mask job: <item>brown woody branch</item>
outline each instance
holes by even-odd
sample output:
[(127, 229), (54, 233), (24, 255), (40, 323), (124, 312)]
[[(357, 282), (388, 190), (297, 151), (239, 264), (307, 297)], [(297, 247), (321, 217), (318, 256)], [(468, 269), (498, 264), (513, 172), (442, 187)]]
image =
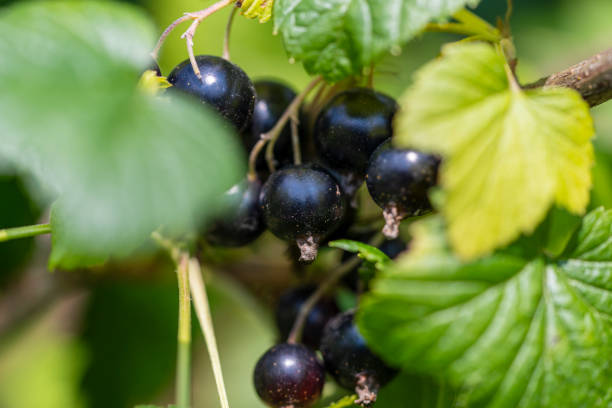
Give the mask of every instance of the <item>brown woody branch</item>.
[(524, 87), (529, 88), (552, 86), (568, 87), (577, 90), (588, 103), (592, 107), (605, 102), (612, 98), (612, 48), (610, 48), (562, 71), (541, 79)]

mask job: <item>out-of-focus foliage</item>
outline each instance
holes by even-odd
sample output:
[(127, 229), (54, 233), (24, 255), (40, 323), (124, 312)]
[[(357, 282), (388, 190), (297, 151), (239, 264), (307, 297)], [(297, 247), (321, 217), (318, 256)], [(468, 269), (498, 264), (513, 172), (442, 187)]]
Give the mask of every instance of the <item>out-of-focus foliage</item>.
[(159, 99), (137, 90), (140, 73), (150, 63), (148, 53), (153, 43), (154, 30), (143, 14), (133, 8), (110, 3), (86, 2), (79, 3), (51, 2), (14, 5), (0, 14), (0, 53), (4, 56), (0, 68), (0, 79), (5, 85), (0, 96), (0, 155), (15, 163), (19, 170), (33, 174), (43, 185), (59, 197), (54, 207), (51, 221), (54, 232), (50, 267), (71, 268), (98, 263), (107, 257), (127, 255), (140, 245), (161, 225), (185, 232), (199, 225), (204, 217), (213, 214), (215, 198), (237, 181), (244, 169), (243, 159), (231, 130), (213, 113), (195, 101), (177, 97)]
[[(518, 71), (522, 82), (529, 82), (574, 63), (608, 47), (612, 32), (609, 17), (612, 13), (612, 3), (608, 0), (552, 0), (548, 1), (514, 0), (515, 8), (512, 24), (519, 57)], [(38, 331), (25, 336), (15, 333), (20, 351), (13, 347), (0, 347), (0, 406), (20, 408), (87, 408), (80, 389), (85, 368), (90, 372), (96, 369), (87, 363), (87, 350), (81, 343), (63, 338), (61, 347), (49, 346), (62, 352), (39, 353), (51, 344), (57, 344), (49, 333)], [(256, 360), (275, 340), (275, 334), (266, 320), (253, 313), (253, 305), (241, 306), (239, 302), (249, 298), (244, 293), (221, 300), (212, 287), (213, 314), (232, 408), (263, 407), (253, 391), (250, 374)], [(243, 68), (252, 78), (271, 77), (283, 79), (299, 89), (309, 81), (300, 63), (290, 64), (280, 36), (272, 37), (272, 24), (263, 24), (242, 18), (235, 19), (231, 42), (232, 60)], [(441, 43), (458, 37), (439, 34), (428, 34), (410, 41), (401, 55), (385, 57), (375, 72), (375, 87), (397, 98), (411, 82), (414, 70), (438, 55)], [(436, 406), (438, 393), (419, 382), (424, 380), (403, 376), (382, 390), (377, 407)], [(194, 377), (195, 408), (213, 407), (218, 405), (214, 382), (200, 335), (194, 337), (195, 370)], [(134, 0), (129, 2), (144, 7), (157, 23), (158, 33), (184, 12), (199, 10), (211, 4), (212, 0)], [(229, 9), (212, 17), (201, 25), (195, 38), (196, 52), (221, 55), (223, 34)], [(171, 35), (162, 53), (161, 68), (166, 75), (179, 62), (187, 58), (185, 42), (178, 37), (187, 27), (187, 23)], [(608, 148), (612, 145), (612, 102), (593, 109), (598, 145)], [(476, 11), (491, 21), (505, 12), (505, 1), (483, 0)], [(138, 403), (150, 401), (162, 406), (172, 399), (172, 383), (171, 379)], [(138, 348), (148, 340), (132, 330), (133, 339), (125, 341), (127, 352), (138, 354)], [(604, 197), (610, 194), (610, 183), (599, 182), (596, 169), (593, 196)], [(162, 301), (166, 310), (157, 312), (176, 321), (175, 304)], [(325, 390), (328, 404), (342, 396), (330, 383)], [(278, 257), (278, 253), (268, 254), (264, 246), (257, 246), (258, 256), (270, 258)], [(125, 377), (121, 379), (127, 388), (134, 379)], [(444, 395), (451, 399), (452, 392), (447, 388)], [(53, 359), (43, 358), (43, 354), (54, 354)], [(119, 288), (125, 287), (125, 283), (117, 282)], [(604, 157), (600, 162), (606, 161), (610, 165), (611, 161)], [(112, 292), (108, 282), (105, 290)], [(167, 336), (175, 336), (173, 329)], [(0, 6), (9, 3), (0, 0)], [(121, 391), (125, 397), (130, 391)], [(236, 253), (228, 252), (227, 258)]]

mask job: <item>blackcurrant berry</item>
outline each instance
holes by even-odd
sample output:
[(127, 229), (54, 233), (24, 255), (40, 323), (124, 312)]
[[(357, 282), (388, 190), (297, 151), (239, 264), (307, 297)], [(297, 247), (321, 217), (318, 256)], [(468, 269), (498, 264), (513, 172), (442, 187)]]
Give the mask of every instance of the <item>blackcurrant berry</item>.
[(303, 345), (297, 344), (282, 343), (271, 348), (259, 359), (254, 371), (254, 383), (257, 394), (267, 404), (273, 407), (291, 407), (298, 408), (310, 406), (320, 397), (324, 385), (325, 375), (323, 367), (314, 351)]
[(357, 88), (338, 93), (320, 112), (315, 125), (314, 134), (318, 149), (329, 165), (339, 169), (349, 170), (362, 178), (366, 171), (369, 157), (378, 146), (392, 135), (392, 121), (397, 109), (397, 104), (392, 98), (369, 89), (361, 88)]
[(436, 185), (439, 164), (439, 160), (436, 156), (409, 149), (393, 149), (390, 140), (380, 146), (374, 153), (370, 159), (366, 177), (366, 183), (371, 196), (378, 205), (383, 208), (386, 224), (383, 233), (389, 238), (397, 238), (399, 231), (399, 223), (404, 217), (421, 215), (431, 211), (431, 206), (428, 196), (429, 189)]
[[(316, 289), (316, 286), (310, 285), (290, 289), (282, 294), (277, 305), (276, 312), (276, 320), (278, 328), (283, 340), (286, 340), (290, 333), (300, 310), (303, 305)], [(314, 349), (318, 349), (324, 327), (329, 320), (340, 312), (340, 311), (334, 299), (330, 297), (322, 297), (311, 310), (308, 315), (303, 329), (302, 338), (302, 342), (306, 345)]]
[(368, 405), (375, 402), (378, 390), (392, 379), (396, 374), (396, 370), (389, 367), (369, 349), (364, 339), (354, 322), (355, 311), (347, 311), (331, 319), (325, 327), (320, 347), (324, 360), (325, 366), (328, 371), (342, 387), (356, 391), (359, 397), (357, 404)]
[(298, 165), (284, 168), (272, 174), (264, 185), (260, 197), (260, 204), (263, 210), (265, 223), (273, 234), (282, 239), (292, 242), (296, 242), (301, 251), (300, 261), (309, 262), (315, 259), (320, 241), (336, 229), (341, 223), (345, 214), (346, 202), (343, 192), (333, 177), (323, 170), (305, 165)]
[(220, 57), (205, 55), (200, 55), (195, 57), (203, 79), (196, 76), (189, 60), (182, 62), (168, 75), (168, 80), (175, 88), (198, 97), (202, 102), (213, 108), (227, 120), (233, 124), (238, 131), (244, 130), (250, 122), (256, 99), (256, 93), (253, 84), (245, 72), (234, 64)]
[(257, 180), (245, 180), (234, 186), (224, 195), (223, 200), (224, 209), (207, 233), (207, 240), (214, 245), (230, 247), (237, 247), (246, 245), (258, 238), (265, 229), (261, 210), (259, 206), (259, 196), (261, 189), (261, 183)]
[[(254, 84), (257, 95), (257, 99), (255, 105), (250, 128), (242, 133), (242, 138), (243, 144), (249, 152), (260, 139), (262, 134), (271, 130), (275, 125), (296, 96), (296, 94), (292, 89), (285, 85), (275, 81), (267, 80), (265, 81), (256, 81)], [(293, 162), (292, 151), (292, 146), (290, 124), (288, 123), (276, 141), (274, 149), (274, 156), (279, 165), (285, 165)], [(267, 166), (264, 154), (260, 154), (257, 159), (256, 167), (258, 171), (267, 171)]]

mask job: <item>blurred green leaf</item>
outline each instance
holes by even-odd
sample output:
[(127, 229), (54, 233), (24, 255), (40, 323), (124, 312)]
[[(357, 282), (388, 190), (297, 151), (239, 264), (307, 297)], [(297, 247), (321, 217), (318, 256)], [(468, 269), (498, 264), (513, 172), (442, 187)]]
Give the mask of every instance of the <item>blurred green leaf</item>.
[(444, 157), (440, 178), (446, 201), (442, 209), (448, 225), (449, 238), (454, 250), (463, 258), (470, 259), (487, 254), (513, 241), (522, 233), (531, 233), (546, 215), (552, 204), (557, 204), (576, 214), (582, 214), (588, 202), (593, 160), (593, 125), (588, 106), (577, 92), (566, 88), (552, 88), (523, 91), (511, 87), (506, 74), (504, 57), (490, 45), (479, 43), (461, 43), (444, 46), (441, 58), (428, 64), (417, 73), (415, 83), (401, 99), (402, 109), (396, 121), (396, 136), (398, 144), (441, 153)]
[(429, 21), (447, 18), (466, 5), (475, 7), (481, 0), (444, 0), (433, 2), (424, 2), (416, 0), (333, 0), (324, 2), (317, 0), (276, 0), (274, 7), (275, 30), (282, 32), (286, 50), (291, 57), (303, 62), (305, 68), (310, 75), (320, 74), (330, 81), (337, 81), (351, 75), (359, 75), (363, 69), (389, 51), (398, 52), (403, 44), (422, 30)]
[(429, 377), (412, 375), (407, 373), (400, 373), (391, 383), (382, 388), (377, 399), (376, 408), (404, 408), (408, 407), (429, 408), (455, 408), (458, 406), (455, 402), (456, 394), (449, 384), (437, 381)]
[(0, 13), (0, 49), (3, 59), (0, 69), (0, 80), (4, 85), (0, 98), (0, 154), (16, 163), (20, 169), (30, 172), (60, 197), (53, 210), (52, 228), (61, 232), (54, 240), (54, 248), (50, 261), (50, 268), (86, 265), (111, 255), (122, 256), (134, 251), (160, 224), (179, 232), (195, 227), (214, 210), (213, 199), (237, 181), (242, 171), (238, 163), (242, 156), (231, 132), (216, 115), (196, 103), (173, 96), (172, 100), (153, 97), (137, 90), (139, 74), (149, 63), (148, 51), (153, 43), (153, 26), (134, 8), (111, 3), (83, 2), (38, 2), (14, 5)]
[(173, 281), (166, 283), (135, 282), (131, 283), (109, 283), (100, 285), (93, 290), (84, 318), (84, 325), (81, 338), (90, 358), (81, 385), (88, 402), (88, 408), (125, 408), (132, 407), (137, 403), (150, 400), (172, 381), (175, 372), (177, 317), (178, 313), (177, 288)]
[[(364, 299), (359, 317), (360, 328), (369, 345), (383, 357), (409, 370), (434, 375), (444, 375), (459, 392), (458, 398), (465, 406), (504, 407), (528, 406), (533, 407), (607, 407), (612, 403), (612, 367), (607, 360), (612, 351), (612, 307), (609, 300), (612, 296), (612, 242), (609, 238), (612, 227), (612, 211), (597, 209), (586, 216), (559, 259), (551, 260), (541, 257), (530, 259), (500, 253), (468, 263), (462, 262), (447, 249), (441, 248), (414, 256), (408, 255), (374, 281), (372, 293)], [(431, 241), (427, 234), (439, 234), (435, 228), (427, 228), (427, 223), (419, 228), (413, 239)]]
[(379, 249), (370, 245), (361, 242), (345, 239), (333, 241), (328, 244), (330, 247), (342, 249), (348, 252), (356, 253), (367, 262), (374, 264), (379, 269), (384, 268), (391, 260), (386, 254)]

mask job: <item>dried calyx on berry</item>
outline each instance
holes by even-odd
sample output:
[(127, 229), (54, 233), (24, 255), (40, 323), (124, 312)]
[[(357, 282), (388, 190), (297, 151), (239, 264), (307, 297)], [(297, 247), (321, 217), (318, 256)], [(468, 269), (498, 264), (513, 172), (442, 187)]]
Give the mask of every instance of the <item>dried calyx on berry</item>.
[(260, 200), (265, 222), (271, 232), (278, 237), (287, 241), (296, 243), (301, 252), (300, 261), (305, 262), (312, 262), (316, 257), (320, 241), (339, 227), (344, 218), (347, 203), (345, 196), (335, 179), (323, 169), (305, 165), (296, 165), (279, 170), (272, 174), (262, 188)]
[(406, 217), (418, 216), (428, 213), (432, 208), (428, 196), (429, 190), (436, 185), (440, 161), (438, 157), (410, 149), (396, 149), (392, 147), (390, 139), (378, 147), (370, 159), (366, 177), (366, 183), (373, 200), (382, 208), (386, 224), (383, 230), (384, 235), (388, 238), (396, 238), (399, 233), (399, 223)]
[(241, 131), (247, 127), (251, 119), (256, 99), (256, 92), (253, 84), (245, 72), (238, 66), (220, 57), (207, 55), (200, 55), (195, 57), (198, 66), (202, 77), (201, 79), (196, 76), (189, 60), (180, 63), (168, 76), (168, 81), (174, 86), (170, 89), (181, 91), (196, 96), (201, 101), (218, 112), (223, 118), (232, 123), (236, 130)]
[(348, 311), (335, 317), (329, 321), (325, 328), (321, 342), (321, 351), (327, 371), (332, 375), (339, 385), (350, 390), (355, 390), (358, 396), (357, 405), (368, 406), (375, 402), (379, 389), (387, 383), (396, 375), (397, 371), (389, 367), (377, 356), (370, 350), (354, 322), (355, 311)]
[(317, 401), (321, 395), (325, 379), (325, 371), (315, 352), (304, 345), (298, 344), (282, 343), (271, 348), (260, 358), (256, 365), (253, 378), (256, 391), (260, 398), (267, 404), (276, 408), (297, 408), (308, 407)]

